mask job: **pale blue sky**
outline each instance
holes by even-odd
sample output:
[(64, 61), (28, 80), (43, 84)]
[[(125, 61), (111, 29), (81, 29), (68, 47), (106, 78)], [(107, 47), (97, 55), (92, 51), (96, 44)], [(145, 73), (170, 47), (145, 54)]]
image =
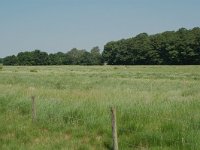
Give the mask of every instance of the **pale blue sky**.
[(85, 49), (90, 50), (93, 46), (98, 46), (102, 49), (105, 44), (109, 41), (132, 37), (142, 32), (147, 32), (149, 35), (168, 30), (176, 30), (181, 27), (190, 28), (200, 26), (200, 0), (0, 0), (0, 57), (4, 57), (8, 55), (16, 54), (21, 51), (39, 49), (50, 53), (54, 53), (59, 51), (66, 52), (75, 47), (81, 49)]

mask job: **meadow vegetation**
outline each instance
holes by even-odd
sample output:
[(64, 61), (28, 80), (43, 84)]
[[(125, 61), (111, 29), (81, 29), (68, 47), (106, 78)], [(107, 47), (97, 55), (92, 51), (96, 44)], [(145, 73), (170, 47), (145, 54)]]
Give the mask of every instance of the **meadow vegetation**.
[[(5, 150), (12, 149), (29, 150), (52, 149), (94, 150), (112, 149), (112, 137), (110, 111), (111, 106), (117, 107), (117, 118), (119, 145), (119, 149), (127, 150), (138, 149), (148, 149), (152, 150), (163, 149), (188, 149), (200, 149), (200, 66), (44, 66), (32, 67), (14, 66), (12, 67), (4, 66), (0, 73), (0, 149)], [(36, 96), (37, 121), (33, 123), (31, 117), (31, 95)]]

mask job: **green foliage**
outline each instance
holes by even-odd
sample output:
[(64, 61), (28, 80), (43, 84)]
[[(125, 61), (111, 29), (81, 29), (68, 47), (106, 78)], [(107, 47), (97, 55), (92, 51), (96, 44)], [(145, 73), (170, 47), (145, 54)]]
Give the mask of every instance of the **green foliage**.
[(49, 64), (52, 65), (63, 65), (66, 57), (64, 53), (60, 52), (53, 54), (49, 54)]
[(8, 56), (3, 59), (3, 65), (18, 65), (18, 58), (16, 56), (12, 55), (13, 56)]
[(34, 50), (36, 51), (28, 52), (22, 52), (18, 53), (18, 55), (17, 56), (19, 65), (47, 65), (49, 64), (49, 60), (48, 60), (49, 58), (47, 53), (46, 52), (42, 52), (39, 50)]
[(91, 64), (90, 55), (90, 53), (85, 50), (79, 50), (75, 48), (73, 48), (73, 49), (69, 51), (66, 55), (66, 59), (67, 57), (65, 64), (70, 65), (87, 65)]
[(98, 46), (92, 48), (90, 54), (91, 52), (91, 60), (92, 62), (91, 61), (92, 65), (102, 65), (103, 63), (103, 59), (101, 55), (100, 50)]
[(0, 64), (3, 64), (3, 58), (0, 58)]
[(159, 34), (152, 35), (148, 36), (146, 33), (142, 33), (133, 38), (120, 40), (115, 42), (109, 42), (104, 46), (103, 57), (106, 62), (111, 65), (151, 65), (155, 64), (159, 65), (160, 64), (169, 65), (173, 64), (174, 65), (179, 65), (184, 64), (182, 65), (200, 64), (200, 50), (199, 52), (200, 28), (197, 27), (190, 30), (183, 28), (179, 29), (177, 32), (169, 31)]
[(90, 51), (92, 52), (89, 52), (85, 50), (79, 50), (75, 48), (66, 53), (59, 52), (54, 54), (49, 54), (49, 56), (46, 52), (42, 52), (39, 50), (37, 50), (29, 52), (21, 52), (16, 56), (9, 56), (4, 58), (3, 64), (6, 65), (18, 65), (29, 66), (48, 65), (101, 65), (103, 64), (102, 57), (100, 51), (101, 50), (97, 47), (95, 47)]

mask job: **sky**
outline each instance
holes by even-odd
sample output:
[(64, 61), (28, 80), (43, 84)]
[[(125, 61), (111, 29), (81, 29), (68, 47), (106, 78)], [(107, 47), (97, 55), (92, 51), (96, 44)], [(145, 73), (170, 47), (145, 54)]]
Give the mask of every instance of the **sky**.
[(0, 0), (0, 57), (4, 57), (10, 55), (15, 55), (19, 52), (24, 51), (31, 51), (37, 49), (51, 53), (55, 53), (59, 51), (66, 52), (73, 48), (84, 49), (89, 50), (95, 46), (99, 46), (102, 51), (104, 45), (108, 42), (136, 36), (137, 34), (145, 32), (149, 34), (154, 34), (167, 31), (177, 30), (182, 27), (189, 29), (200, 26), (200, 0)]

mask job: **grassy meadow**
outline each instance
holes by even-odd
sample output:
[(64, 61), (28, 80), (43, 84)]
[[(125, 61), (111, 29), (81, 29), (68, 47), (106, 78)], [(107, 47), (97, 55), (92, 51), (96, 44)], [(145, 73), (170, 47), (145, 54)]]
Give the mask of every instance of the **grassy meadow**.
[[(14, 66), (12, 67), (4, 66), (0, 68), (0, 150), (18, 149), (23, 150), (31, 149), (29, 150), (54, 150), (58, 149), (75, 150), (106, 150), (112, 149), (112, 136), (110, 106), (115, 106), (117, 110), (118, 142), (120, 150), (144, 149), (157, 150), (172, 150), (196, 150), (200, 149), (200, 66), (54, 66), (24, 67)], [(31, 117), (31, 96), (36, 96), (36, 101), (37, 119), (33, 124)]]

